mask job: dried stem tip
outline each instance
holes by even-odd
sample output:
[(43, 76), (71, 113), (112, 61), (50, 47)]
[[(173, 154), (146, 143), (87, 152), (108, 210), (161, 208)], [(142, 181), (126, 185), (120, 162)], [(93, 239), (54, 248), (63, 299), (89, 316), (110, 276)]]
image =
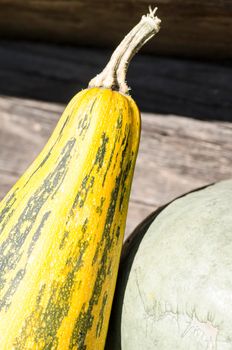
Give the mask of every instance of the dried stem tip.
[(128, 93), (129, 89), (126, 83), (126, 75), (129, 64), (132, 58), (146, 42), (152, 38), (159, 30), (161, 21), (155, 14), (157, 10), (157, 7), (153, 10), (149, 6), (149, 13), (141, 18), (140, 22), (128, 33), (113, 53), (109, 62), (102, 72), (90, 81), (89, 87), (102, 87), (117, 90), (123, 93)]

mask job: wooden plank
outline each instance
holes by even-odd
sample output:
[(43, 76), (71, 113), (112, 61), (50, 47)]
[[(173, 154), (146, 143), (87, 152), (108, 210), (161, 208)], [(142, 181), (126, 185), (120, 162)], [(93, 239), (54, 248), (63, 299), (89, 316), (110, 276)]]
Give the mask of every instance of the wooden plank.
[[(158, 206), (181, 194), (194, 188), (216, 180), (231, 177), (231, 141), (232, 73), (231, 66), (210, 63), (137, 55), (129, 71), (128, 81), (133, 88), (132, 94), (142, 110), (150, 113), (143, 113), (143, 128), (141, 144), (132, 192), (127, 229), (127, 233), (143, 218)], [(3, 196), (38, 153), (46, 141), (64, 107), (74, 93), (87, 85), (90, 78), (104, 66), (109, 56), (109, 51), (57, 46), (34, 43), (0, 41), (0, 48), (0, 115), (0, 196)], [(54, 101), (55, 103), (29, 100), (28, 97), (41, 100)], [(19, 96), (24, 98), (3, 97), (3, 95)], [(197, 118), (193, 119), (185, 116)]]
[[(197, 187), (216, 181), (232, 177), (232, 142), (232, 123), (219, 121), (215, 122), (202, 121), (181, 116), (143, 113), (142, 118), (143, 125), (141, 143), (136, 168), (131, 197), (127, 226), (127, 235), (147, 215), (159, 206), (176, 197)], [(16, 180), (25, 170), (43, 147), (63, 110), (64, 106), (56, 104), (10, 97), (0, 97), (0, 119), (1, 123), (0, 136), (0, 197), (2, 198)]]
[[(232, 121), (232, 71), (230, 63), (226, 65), (188, 60), (174, 59), (163, 57), (155, 57), (147, 55), (137, 55), (131, 64), (128, 74), (128, 82), (132, 89), (131, 93), (143, 111), (154, 113), (183, 115), (203, 119), (228, 120)], [(70, 100), (74, 93), (87, 86), (89, 80), (101, 70), (107, 62), (110, 55), (109, 51), (57, 46), (36, 43), (0, 41), (0, 94), (57, 102), (66, 103)]]
[[(147, 10), (151, 2), (146, 0), (128, 0), (106, 1), (74, 0), (70, 1), (60, 0), (27, 1), (9, 0), (1, 0), (0, 29), (2, 37), (34, 39), (75, 44), (86, 46), (114, 47), (129, 30)], [(215, 0), (187, 0), (183, 1), (173, 0), (156, 0), (155, 5), (159, 7), (159, 15), (162, 19), (162, 31), (157, 39), (148, 44), (145, 50), (158, 53), (192, 57), (207, 57), (211, 59), (226, 58), (232, 57), (232, 2), (228, 0), (219, 1)]]

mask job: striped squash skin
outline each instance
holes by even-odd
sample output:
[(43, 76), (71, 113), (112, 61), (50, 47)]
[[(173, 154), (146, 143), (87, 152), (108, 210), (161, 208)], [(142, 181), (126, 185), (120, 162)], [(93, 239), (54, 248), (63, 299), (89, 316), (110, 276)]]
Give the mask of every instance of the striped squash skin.
[(0, 204), (0, 338), (1, 350), (57, 349), (102, 350), (104, 346), (122, 244), (131, 185), (140, 136), (140, 115), (136, 104), (130, 97), (109, 89), (93, 88), (81, 91), (73, 98), (65, 110), (55, 130), (41, 153)]

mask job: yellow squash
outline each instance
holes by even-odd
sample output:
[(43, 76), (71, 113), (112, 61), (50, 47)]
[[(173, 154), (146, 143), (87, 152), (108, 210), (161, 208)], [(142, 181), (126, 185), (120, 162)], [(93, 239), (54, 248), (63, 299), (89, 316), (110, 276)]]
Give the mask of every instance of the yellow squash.
[(127, 92), (124, 77), (127, 65), (135, 50), (158, 31), (159, 21), (151, 11), (127, 36), (115, 52), (105, 70), (91, 82), (90, 87), (77, 94), (68, 105), (51, 137), (41, 153), (0, 204), (0, 350), (9, 350), (54, 349), (103, 350), (104, 346), (117, 273), (126, 219), (129, 196), (140, 136), (140, 116), (137, 106)]

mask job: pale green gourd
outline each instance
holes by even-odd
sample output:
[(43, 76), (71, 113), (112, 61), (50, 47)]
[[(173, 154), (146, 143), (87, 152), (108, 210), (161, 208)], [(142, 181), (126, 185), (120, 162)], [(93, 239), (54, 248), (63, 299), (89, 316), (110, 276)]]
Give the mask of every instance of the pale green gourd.
[(110, 339), (115, 339), (114, 346), (106, 349), (117, 350), (225, 350), (232, 349), (232, 197), (232, 179), (205, 188), (186, 195), (176, 200), (148, 218), (138, 229), (130, 241), (124, 248), (124, 255), (120, 270), (109, 331), (108, 344)]

